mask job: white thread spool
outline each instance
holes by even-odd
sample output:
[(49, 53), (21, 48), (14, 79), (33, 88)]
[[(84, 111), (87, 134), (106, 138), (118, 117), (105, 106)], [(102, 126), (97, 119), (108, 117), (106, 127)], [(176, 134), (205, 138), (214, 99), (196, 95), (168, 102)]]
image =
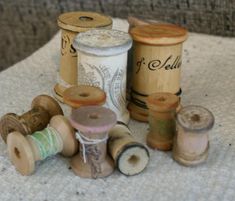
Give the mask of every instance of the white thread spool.
[(129, 34), (121, 31), (115, 30), (94, 29), (77, 35), (74, 41), (73, 45), (77, 50), (79, 54), (78, 72), (78, 84), (82, 84), (96, 86), (101, 88), (106, 92), (107, 98), (105, 106), (109, 108), (115, 112), (117, 116), (118, 120), (127, 123), (129, 120), (129, 113), (126, 107), (126, 79), (127, 57), (127, 51), (131, 48), (132, 40)]

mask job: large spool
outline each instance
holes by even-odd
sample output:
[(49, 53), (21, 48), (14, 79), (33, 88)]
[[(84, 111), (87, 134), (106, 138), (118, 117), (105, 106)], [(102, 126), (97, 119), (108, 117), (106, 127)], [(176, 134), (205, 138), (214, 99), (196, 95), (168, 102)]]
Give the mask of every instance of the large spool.
[(132, 82), (131, 87), (130, 103), (128, 107), (130, 111), (131, 117), (137, 120), (147, 122), (148, 113), (148, 109), (146, 102), (148, 95), (158, 92), (167, 92), (178, 95), (181, 93), (180, 84), (180, 80), (182, 57), (182, 43), (187, 39), (187, 31), (183, 28), (169, 24), (153, 24), (151, 25), (144, 25), (135, 27), (130, 30), (130, 33), (134, 40), (133, 51), (133, 69), (131, 81)]
[(77, 84), (77, 78), (78, 74), (77, 65), (77, 53), (75, 49), (72, 44), (75, 37), (79, 33), (87, 31), (93, 28), (97, 28), (112, 29), (112, 19), (109, 17), (98, 13), (90, 12), (70, 12), (68, 13), (64, 13), (59, 16), (57, 21), (58, 25), (61, 29), (61, 55), (59, 73), (57, 81), (58, 83), (54, 86), (55, 97), (63, 103), (63, 99), (62, 94), (65, 89)]
[(75, 38), (74, 45), (78, 52), (79, 57), (78, 64), (79, 74), (78, 83), (88, 85), (95, 86), (99, 87), (105, 91), (107, 97), (105, 106), (109, 108), (115, 112), (117, 116), (118, 120), (123, 122), (128, 123), (129, 119), (129, 113), (126, 107), (126, 78), (127, 56), (127, 52), (130, 48), (132, 44), (132, 40), (129, 34), (121, 31), (115, 30), (94, 29), (80, 34)]

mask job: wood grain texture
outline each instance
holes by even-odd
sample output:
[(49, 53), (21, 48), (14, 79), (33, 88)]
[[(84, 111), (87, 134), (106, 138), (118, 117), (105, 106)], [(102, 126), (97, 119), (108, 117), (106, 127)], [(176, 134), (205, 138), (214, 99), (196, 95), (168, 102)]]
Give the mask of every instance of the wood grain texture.
[(71, 0), (42, 0), (38, 1), (34, 0), (21, 0), (17, 1), (11, 0), (0, 0), (0, 24), (1, 28), (0, 37), (0, 70), (26, 57), (48, 41), (55, 33), (58, 29), (56, 19), (60, 13), (78, 10), (103, 12), (115, 17), (125, 18), (129, 15), (137, 16), (144, 18), (161, 20), (182, 25), (186, 27), (191, 31), (226, 36), (235, 36), (235, 0), (141, 0), (143, 1), (135, 0), (130, 1), (126, 0)]

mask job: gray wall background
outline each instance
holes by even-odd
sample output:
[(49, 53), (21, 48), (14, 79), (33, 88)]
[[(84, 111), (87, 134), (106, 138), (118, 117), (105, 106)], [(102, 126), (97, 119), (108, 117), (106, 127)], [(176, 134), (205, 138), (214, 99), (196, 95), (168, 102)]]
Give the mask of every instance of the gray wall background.
[(105, 13), (114, 17), (126, 18), (129, 15), (150, 19), (161, 20), (172, 23), (180, 24), (186, 27), (191, 31), (210, 34), (226, 36), (235, 36), (235, 0), (0, 0), (0, 48), (0, 71), (29, 55), (44, 44), (55, 34), (58, 29), (56, 19), (60, 13), (77, 10), (94, 11)]

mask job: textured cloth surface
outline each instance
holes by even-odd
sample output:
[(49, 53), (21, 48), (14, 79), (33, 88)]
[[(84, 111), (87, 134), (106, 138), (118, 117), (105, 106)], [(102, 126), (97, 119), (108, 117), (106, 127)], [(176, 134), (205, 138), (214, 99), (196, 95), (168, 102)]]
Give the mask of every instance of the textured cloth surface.
[[(206, 107), (212, 111), (215, 117), (215, 124), (210, 136), (210, 148), (207, 162), (199, 166), (191, 168), (181, 166), (172, 159), (171, 152), (163, 152), (150, 150), (150, 162), (146, 170), (137, 176), (127, 177), (116, 171), (110, 177), (95, 180), (79, 178), (69, 169), (69, 160), (58, 155), (37, 163), (35, 173), (31, 176), (21, 176), (10, 163), (5, 144), (0, 140), (0, 200), (48, 201), (61, 200), (76, 200), (91, 201), (95, 200), (150, 201), (177, 200), (181, 201), (198, 200), (213, 201), (234, 200), (235, 196), (235, 159), (235, 131), (234, 127), (235, 121), (235, 38), (226, 38), (190, 33), (189, 39), (185, 42), (184, 46), (182, 72), (182, 87), (183, 91), (182, 100), (183, 105), (198, 104)], [(56, 81), (56, 74), (59, 65), (60, 45), (60, 36), (58, 33), (50, 42), (29, 57), (0, 73), (0, 115), (10, 112), (21, 114), (30, 108), (31, 100), (39, 94), (52, 94), (52, 89)], [(148, 125), (131, 120), (129, 124), (134, 136), (140, 141), (145, 142)], [(114, 20), (114, 27), (120, 29), (127, 30), (127, 22), (120, 20)], [(67, 115), (69, 110), (63, 106)]]

